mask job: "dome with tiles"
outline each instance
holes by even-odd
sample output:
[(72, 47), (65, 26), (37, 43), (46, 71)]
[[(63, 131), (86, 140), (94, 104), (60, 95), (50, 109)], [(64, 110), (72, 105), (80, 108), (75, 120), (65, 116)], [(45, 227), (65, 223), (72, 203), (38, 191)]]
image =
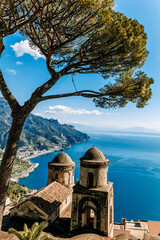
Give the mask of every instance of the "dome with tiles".
[(91, 160), (96, 161), (106, 161), (106, 158), (100, 150), (94, 147), (93, 147), (89, 149), (81, 159), (82, 160), (86, 160), (93, 161)]
[(69, 155), (63, 152), (60, 153), (54, 157), (54, 158), (51, 163), (55, 165), (74, 165), (75, 164), (69, 156)]

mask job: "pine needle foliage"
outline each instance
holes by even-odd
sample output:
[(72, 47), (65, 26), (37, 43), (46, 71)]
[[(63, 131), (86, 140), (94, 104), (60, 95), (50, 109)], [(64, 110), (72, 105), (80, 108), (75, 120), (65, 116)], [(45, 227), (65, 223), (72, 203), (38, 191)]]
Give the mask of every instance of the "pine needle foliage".
[[(52, 77), (56, 72), (62, 76), (65, 75), (81, 73), (81, 74), (98, 73), (106, 79), (113, 76), (116, 82), (112, 85), (108, 83), (96, 93), (89, 93), (85, 90), (76, 94), (79, 96), (93, 98), (97, 106), (105, 108), (118, 107), (124, 107), (129, 102), (135, 103), (137, 107), (144, 107), (151, 96), (151, 84), (153, 84), (153, 79), (147, 77), (147, 75), (139, 70), (143, 65), (149, 52), (146, 50), (147, 36), (142, 25), (135, 19), (128, 18), (122, 13), (114, 11), (112, 1), (108, 1), (70, 0), (66, 1), (56, 0), (55, 5), (49, 4), (42, 10), (41, 14), (37, 16), (36, 20), (25, 25), (20, 31), (27, 36), (31, 46), (36, 46), (45, 57), (48, 69)], [(42, 100), (55, 98), (53, 96), (42, 98)], [(66, 95), (61, 95), (61, 97), (66, 97)]]
[(135, 103), (138, 108), (143, 108), (151, 97), (151, 92), (150, 85), (154, 82), (152, 78), (148, 78), (146, 74), (144, 72), (140, 71), (136, 72), (135, 74), (133, 70), (131, 70), (121, 74), (120, 76), (116, 78), (116, 82), (112, 85), (111, 83), (106, 85), (102, 88), (100, 89), (101, 95), (99, 98), (94, 98), (94, 101), (97, 107), (108, 108), (124, 107), (130, 102), (131, 102)]

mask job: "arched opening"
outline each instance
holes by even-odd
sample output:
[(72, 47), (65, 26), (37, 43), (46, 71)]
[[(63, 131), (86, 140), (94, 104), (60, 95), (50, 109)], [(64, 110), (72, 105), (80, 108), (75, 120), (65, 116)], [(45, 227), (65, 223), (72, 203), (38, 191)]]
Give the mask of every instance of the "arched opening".
[(55, 180), (58, 180), (58, 173), (56, 173), (55, 176)]
[[(96, 199), (92, 197), (84, 197), (80, 200), (79, 204), (78, 215), (78, 224), (83, 228), (84, 228), (88, 225), (93, 225), (93, 229), (100, 230), (101, 214), (101, 207), (97, 199)], [(91, 224), (92, 221), (93, 223), (93, 217), (94, 219), (94, 224)], [(91, 209), (90, 211), (88, 210), (86, 209)], [(92, 209), (93, 212), (91, 212)], [(94, 215), (93, 213), (94, 211)]]
[(92, 208), (88, 207), (87, 207), (84, 212), (84, 219), (82, 220), (83, 222), (83, 226), (88, 228), (89, 229), (96, 229), (96, 216), (95, 212)]
[(88, 173), (88, 185), (89, 187), (93, 187), (94, 183), (94, 177), (93, 173), (89, 172), (91, 173)]

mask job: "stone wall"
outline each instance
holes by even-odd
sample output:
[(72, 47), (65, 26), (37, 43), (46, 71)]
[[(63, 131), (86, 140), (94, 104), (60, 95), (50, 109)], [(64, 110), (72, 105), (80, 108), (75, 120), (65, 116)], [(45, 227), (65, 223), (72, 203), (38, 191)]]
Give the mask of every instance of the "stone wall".
[(101, 167), (95, 168), (87, 167), (89, 168), (81, 166), (80, 173), (80, 184), (83, 186), (87, 187), (88, 185), (88, 174), (91, 173), (93, 174), (94, 178), (94, 182), (93, 187), (102, 187), (107, 185), (108, 181), (108, 167), (104, 166), (106, 167)]
[(77, 229), (84, 228), (85, 228), (87, 224), (87, 218), (86, 213), (87, 209), (92, 209), (94, 213), (95, 216), (93, 222), (93, 228), (100, 232), (102, 232), (106, 235), (112, 237), (113, 235), (113, 188), (111, 183), (109, 183), (110, 187), (101, 191), (101, 189), (88, 189), (82, 186), (78, 183), (74, 188), (72, 203), (72, 209), (71, 230), (73, 231)]
[(48, 167), (48, 175), (47, 184), (49, 184), (53, 182), (53, 181), (57, 181), (63, 185), (67, 187), (73, 187), (74, 183), (74, 166), (61, 166), (63, 167), (50, 165)]

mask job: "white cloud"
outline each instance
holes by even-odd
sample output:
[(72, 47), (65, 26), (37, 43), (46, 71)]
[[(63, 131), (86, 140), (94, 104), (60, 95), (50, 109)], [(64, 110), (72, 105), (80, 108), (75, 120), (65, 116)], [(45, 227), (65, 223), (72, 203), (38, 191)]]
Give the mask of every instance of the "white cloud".
[(102, 115), (103, 113), (97, 110), (91, 110), (81, 109), (77, 109), (62, 105), (58, 105), (54, 106), (49, 106), (49, 110), (43, 113), (36, 113), (36, 115), (42, 115), (40, 116), (48, 114), (50, 115), (54, 114), (55, 115)]
[(15, 75), (16, 75), (16, 70), (7, 68), (7, 71), (12, 74)]
[(28, 54), (31, 55), (36, 61), (39, 58), (45, 58), (40, 52), (38, 48), (34, 47), (36, 48), (31, 48), (29, 44), (29, 41), (27, 40), (23, 40), (25, 41), (21, 40), (23, 41), (17, 42), (13, 45), (10, 45), (13, 50), (14, 50), (17, 57), (20, 57), (24, 55), (24, 54)]
[(49, 106), (49, 110), (45, 112), (48, 114), (59, 114), (64, 115), (68, 114), (77, 115), (84, 115), (82, 114), (89, 115), (100, 115), (103, 113), (97, 110), (91, 110), (81, 109), (77, 109), (62, 105), (57, 105), (55, 106)]
[(23, 65), (23, 62), (18, 61), (17, 60), (16, 65)]

